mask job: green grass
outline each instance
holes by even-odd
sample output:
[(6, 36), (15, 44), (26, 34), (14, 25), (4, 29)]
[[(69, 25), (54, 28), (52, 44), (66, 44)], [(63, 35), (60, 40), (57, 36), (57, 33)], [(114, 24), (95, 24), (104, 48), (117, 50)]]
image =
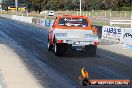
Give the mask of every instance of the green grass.
[(106, 25), (104, 26), (109, 26), (109, 23), (107, 22), (91, 22), (91, 25), (103, 26)]

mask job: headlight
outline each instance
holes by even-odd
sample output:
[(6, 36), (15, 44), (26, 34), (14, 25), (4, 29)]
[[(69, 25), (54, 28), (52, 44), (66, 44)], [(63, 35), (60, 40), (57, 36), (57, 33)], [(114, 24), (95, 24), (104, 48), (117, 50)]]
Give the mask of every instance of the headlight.
[(56, 33), (55, 36), (58, 37), (67, 37), (67, 34), (65, 33)]
[(98, 39), (98, 36), (96, 35), (90, 34), (86, 34), (85, 33), (84, 38), (90, 39), (94, 39), (94, 40)]

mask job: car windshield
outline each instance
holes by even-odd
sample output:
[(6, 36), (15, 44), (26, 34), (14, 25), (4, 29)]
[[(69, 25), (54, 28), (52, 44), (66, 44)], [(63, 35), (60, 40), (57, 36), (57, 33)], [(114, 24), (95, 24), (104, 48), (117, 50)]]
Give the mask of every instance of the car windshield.
[(83, 18), (60, 18), (59, 22), (59, 26), (63, 26), (76, 27), (87, 27), (88, 26), (88, 22), (87, 19)]

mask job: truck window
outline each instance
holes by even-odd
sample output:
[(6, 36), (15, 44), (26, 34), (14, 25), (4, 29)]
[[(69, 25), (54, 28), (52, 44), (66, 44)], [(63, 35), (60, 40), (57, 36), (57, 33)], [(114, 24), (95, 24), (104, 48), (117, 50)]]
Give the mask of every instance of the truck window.
[(63, 26), (76, 27), (88, 27), (88, 23), (87, 19), (83, 18), (60, 18), (59, 22), (59, 26)]

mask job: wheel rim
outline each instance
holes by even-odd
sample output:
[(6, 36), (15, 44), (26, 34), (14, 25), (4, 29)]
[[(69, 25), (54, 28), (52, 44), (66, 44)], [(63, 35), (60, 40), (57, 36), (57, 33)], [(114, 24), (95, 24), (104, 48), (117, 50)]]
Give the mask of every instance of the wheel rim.
[(50, 47), (49, 40), (48, 42), (48, 49)]
[(56, 43), (55, 42), (54, 51), (56, 54), (57, 48)]

